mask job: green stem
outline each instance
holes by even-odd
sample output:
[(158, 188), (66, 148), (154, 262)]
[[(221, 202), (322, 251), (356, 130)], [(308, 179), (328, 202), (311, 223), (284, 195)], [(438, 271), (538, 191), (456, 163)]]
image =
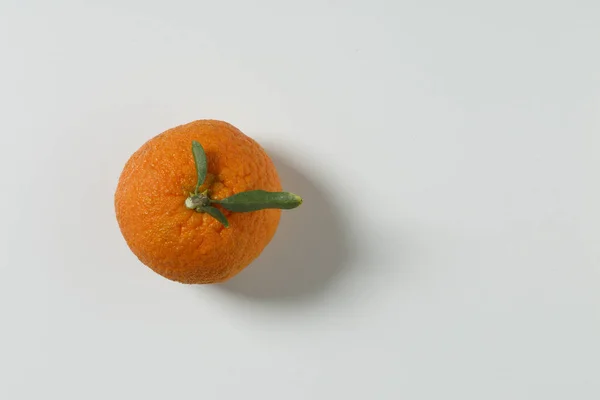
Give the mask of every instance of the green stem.
[(196, 210), (199, 208), (208, 206), (210, 204), (210, 200), (208, 196), (204, 193), (200, 193), (202, 194), (193, 194), (188, 197), (185, 201), (185, 205), (188, 209), (192, 209)]
[(195, 164), (197, 176), (197, 180), (194, 193), (190, 193), (190, 195), (185, 201), (185, 206), (190, 209), (200, 213), (207, 213), (227, 227), (229, 226), (227, 219), (223, 213), (217, 208), (209, 204), (217, 204), (226, 209), (233, 212), (249, 212), (267, 209), (290, 209), (295, 208), (301, 205), (303, 201), (301, 197), (291, 193), (285, 192), (269, 192), (261, 190), (255, 190), (239, 193), (224, 199), (219, 200), (211, 199), (208, 195), (208, 190), (198, 194), (199, 189), (206, 180), (207, 172), (207, 162), (206, 155), (202, 146), (196, 141), (192, 141), (192, 152)]

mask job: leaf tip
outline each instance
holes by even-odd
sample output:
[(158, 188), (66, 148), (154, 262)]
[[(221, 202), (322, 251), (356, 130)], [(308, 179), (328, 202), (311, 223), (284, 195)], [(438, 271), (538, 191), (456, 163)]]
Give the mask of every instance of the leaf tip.
[(292, 196), (295, 203), (294, 208), (300, 206), (303, 202), (303, 198), (300, 196), (293, 193), (290, 193)]

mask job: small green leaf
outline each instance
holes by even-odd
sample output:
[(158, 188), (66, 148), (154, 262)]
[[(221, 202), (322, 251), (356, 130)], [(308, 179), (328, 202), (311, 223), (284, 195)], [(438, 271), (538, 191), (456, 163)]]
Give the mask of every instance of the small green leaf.
[(198, 208), (199, 210), (208, 214), (220, 222), (226, 227), (229, 227), (229, 223), (226, 217), (225, 216), (218, 208), (210, 206), (204, 206)]
[(292, 209), (298, 207), (302, 202), (302, 198), (294, 194), (286, 192), (269, 192), (261, 190), (255, 190), (236, 194), (225, 199), (219, 200), (211, 200), (214, 202), (220, 204), (225, 208), (234, 212), (248, 212), (266, 209)]
[(197, 174), (197, 182), (195, 190), (195, 194), (197, 194), (199, 188), (204, 182), (206, 178), (207, 172), (207, 162), (206, 155), (203, 148), (200, 143), (196, 141), (192, 141), (192, 151), (195, 163), (196, 170)]

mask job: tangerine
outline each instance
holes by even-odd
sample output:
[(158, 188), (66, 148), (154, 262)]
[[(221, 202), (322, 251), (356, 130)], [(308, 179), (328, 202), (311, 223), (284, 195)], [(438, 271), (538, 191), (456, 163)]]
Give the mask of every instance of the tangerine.
[[(248, 209), (254, 212), (232, 212), (218, 202), (237, 194), (244, 193), (281, 192), (281, 184), (275, 166), (263, 148), (256, 142), (228, 123), (215, 120), (198, 120), (166, 131), (149, 140), (136, 151), (127, 162), (120, 176), (114, 199), (117, 221), (123, 236), (129, 247), (142, 263), (166, 278), (183, 283), (213, 283), (222, 282), (234, 276), (256, 259), (274, 236), (280, 220), (281, 209)], [(198, 199), (199, 192), (205, 194), (207, 201), (214, 202), (213, 211), (223, 216), (229, 227), (207, 212), (189, 208), (190, 199)], [(195, 164), (198, 170), (198, 164), (189, 149), (193, 141), (200, 144), (206, 158), (204, 182), (196, 181)]]

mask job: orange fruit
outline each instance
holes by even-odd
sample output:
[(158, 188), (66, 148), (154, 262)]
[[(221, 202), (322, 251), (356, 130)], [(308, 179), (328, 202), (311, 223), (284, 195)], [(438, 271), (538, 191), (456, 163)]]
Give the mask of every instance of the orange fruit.
[[(129, 247), (140, 261), (162, 276), (183, 283), (213, 283), (225, 281), (235, 275), (257, 258), (273, 237), (279, 224), (281, 211), (277, 209), (266, 209), (250, 212), (230, 212), (217, 201), (242, 192), (258, 190), (281, 192), (281, 184), (274, 164), (261, 146), (232, 125), (217, 120), (198, 120), (166, 131), (151, 139), (133, 154), (126, 164), (120, 177), (114, 199), (117, 220), (123, 236)], [(186, 207), (186, 199), (193, 194), (197, 181), (195, 161), (190, 148), (193, 141), (199, 142), (205, 153), (208, 173), (199, 191), (206, 193), (215, 201), (214, 208), (218, 208), (230, 223), (228, 228), (209, 214)]]

